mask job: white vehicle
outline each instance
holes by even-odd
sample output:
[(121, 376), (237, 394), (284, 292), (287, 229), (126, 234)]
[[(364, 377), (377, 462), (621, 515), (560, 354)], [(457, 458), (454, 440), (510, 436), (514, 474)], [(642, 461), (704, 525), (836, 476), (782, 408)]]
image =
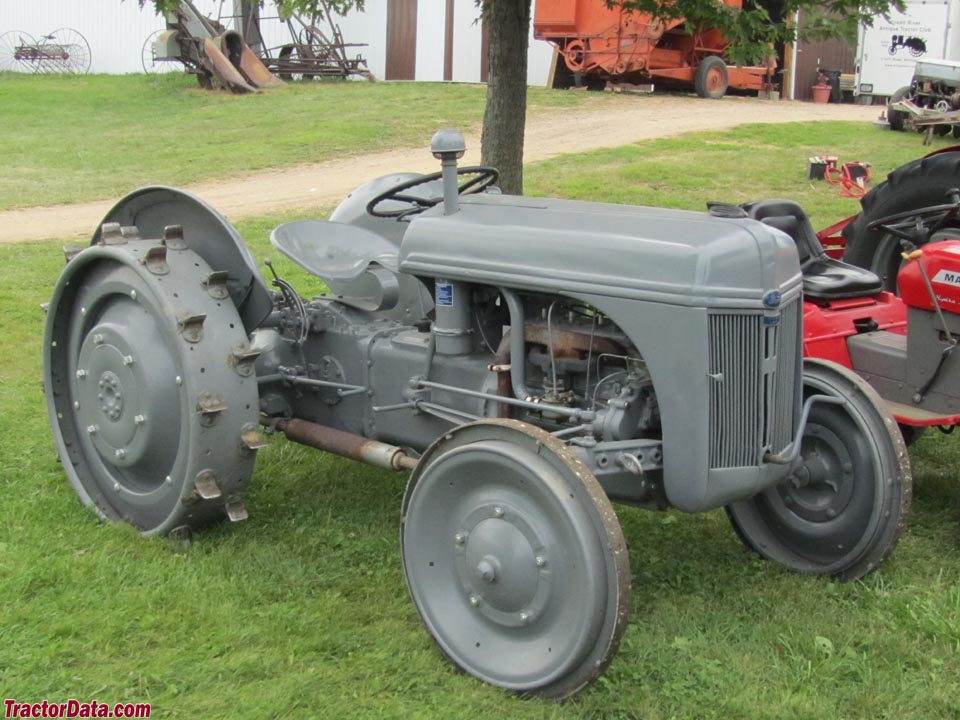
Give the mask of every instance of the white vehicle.
[(891, 97), (900, 89), (911, 85), (917, 61), (941, 60), (960, 60), (960, 38), (956, 35), (960, 26), (960, 0), (907, 0), (904, 13), (892, 8), (888, 17), (875, 17), (872, 26), (861, 24), (858, 34), (855, 95)]

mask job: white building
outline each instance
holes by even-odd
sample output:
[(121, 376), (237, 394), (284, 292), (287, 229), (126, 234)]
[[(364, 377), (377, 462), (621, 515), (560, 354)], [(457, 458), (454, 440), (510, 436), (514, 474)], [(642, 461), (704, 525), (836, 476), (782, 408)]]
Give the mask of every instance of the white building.
[[(346, 44), (359, 43), (366, 47), (348, 49), (363, 55), (371, 72), (378, 78), (432, 81), (480, 82), (486, 78), (483, 69), (483, 30), (474, 0), (366, 0), (365, 12), (352, 12), (336, 19)], [(91, 45), (92, 73), (122, 74), (143, 72), (141, 56), (144, 44), (150, 34), (165, 27), (164, 19), (156, 15), (150, 0), (142, 10), (136, 0), (0, 0), (0, 34), (16, 30), (38, 37), (65, 26), (79, 31)], [(530, 85), (546, 85), (552, 56), (552, 47), (531, 37), (528, 76)], [(276, 49), (291, 42), (290, 31), (276, 16), (273, 3), (267, 2), (262, 14), (261, 31), (268, 46)], [(193, 0), (201, 12), (232, 28), (233, 0)]]

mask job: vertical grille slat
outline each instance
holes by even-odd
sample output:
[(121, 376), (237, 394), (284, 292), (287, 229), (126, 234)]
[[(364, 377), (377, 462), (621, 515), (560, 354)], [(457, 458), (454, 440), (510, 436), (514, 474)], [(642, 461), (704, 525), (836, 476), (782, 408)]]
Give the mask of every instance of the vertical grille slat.
[(760, 463), (764, 450), (781, 451), (793, 438), (795, 385), (799, 356), (800, 301), (796, 300), (782, 309), (780, 324), (766, 327), (762, 313), (711, 313), (709, 320), (709, 372), (711, 376), (710, 401), (710, 442), (709, 461), (712, 468), (740, 467)]

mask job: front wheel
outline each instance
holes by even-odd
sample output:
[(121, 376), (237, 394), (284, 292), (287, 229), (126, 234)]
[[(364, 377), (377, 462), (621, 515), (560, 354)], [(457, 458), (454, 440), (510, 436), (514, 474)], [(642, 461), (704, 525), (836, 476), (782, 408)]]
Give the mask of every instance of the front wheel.
[(882, 408), (882, 402), (873, 389), (854, 373), (832, 362), (807, 359), (804, 364), (804, 397), (823, 395), (846, 400), (841, 404), (813, 403), (803, 437), (800, 457), (786, 480), (749, 500), (730, 505), (727, 510), (732, 525), (743, 543), (764, 557), (796, 572), (834, 576), (845, 581), (860, 578), (876, 568), (894, 549), (905, 524), (912, 495), (911, 472), (905, 444), (894, 420)]
[(613, 657), (626, 624), (629, 606), (630, 572), (624, 539), (614, 511), (593, 474), (564, 444), (542, 429), (513, 420), (485, 420), (456, 428), (437, 440), (425, 453), (411, 477), (404, 499), (401, 535), (404, 568), (410, 592), (422, 620), (444, 654), (464, 671), (494, 685), (526, 694), (560, 697), (571, 695), (594, 680)]

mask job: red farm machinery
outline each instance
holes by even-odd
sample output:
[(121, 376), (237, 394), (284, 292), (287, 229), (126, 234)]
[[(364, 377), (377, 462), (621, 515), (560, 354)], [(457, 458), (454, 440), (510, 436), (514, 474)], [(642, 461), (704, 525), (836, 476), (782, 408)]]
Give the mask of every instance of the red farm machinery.
[[(665, 19), (607, 4), (604, 0), (537, 0), (534, 18), (534, 37), (554, 44), (565, 66), (587, 88), (599, 88), (610, 82), (664, 81), (670, 84), (692, 85), (701, 98), (721, 98), (729, 88), (744, 90), (762, 90), (770, 86), (770, 77), (776, 67), (773, 61), (764, 66), (739, 67), (728, 64), (726, 57), (729, 42), (718, 29), (698, 28), (691, 32), (684, 19)], [(738, 9), (742, 6), (742, 0), (722, 0), (725, 5)]]

